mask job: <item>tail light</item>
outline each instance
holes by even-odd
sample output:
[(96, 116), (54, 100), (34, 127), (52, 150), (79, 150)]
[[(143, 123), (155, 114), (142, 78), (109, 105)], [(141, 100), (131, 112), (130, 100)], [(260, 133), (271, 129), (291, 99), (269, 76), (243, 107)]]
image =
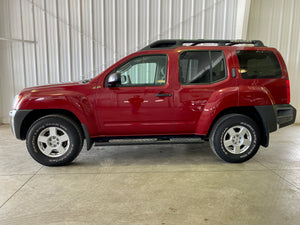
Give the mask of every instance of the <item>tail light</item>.
[(286, 80), (286, 84), (287, 98), (287, 104), (291, 103), (290, 102), (290, 81), (288, 80)]

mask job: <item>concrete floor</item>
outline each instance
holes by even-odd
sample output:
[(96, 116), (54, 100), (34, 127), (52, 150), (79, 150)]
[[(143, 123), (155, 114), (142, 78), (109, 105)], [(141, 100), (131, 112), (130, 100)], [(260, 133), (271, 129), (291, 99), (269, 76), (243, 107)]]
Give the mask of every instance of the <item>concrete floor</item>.
[(103, 147), (93, 148), (89, 153), (84, 149), (74, 163), (68, 167), (52, 168), (44, 167), (34, 161), (27, 152), (24, 142), (16, 140), (11, 134), (8, 125), (0, 126), (0, 224), (56, 224), (99, 224), (104, 225), (133, 224), (165, 225), (172, 224), (210, 224), (214, 225), (231, 224), (254, 224), (271, 225), (299, 224), (300, 218), (300, 125), (281, 129), (272, 135), (269, 149), (262, 148), (252, 160), (242, 164), (229, 164), (219, 160), (210, 150), (208, 144), (190, 145), (166, 145), (119, 147)]

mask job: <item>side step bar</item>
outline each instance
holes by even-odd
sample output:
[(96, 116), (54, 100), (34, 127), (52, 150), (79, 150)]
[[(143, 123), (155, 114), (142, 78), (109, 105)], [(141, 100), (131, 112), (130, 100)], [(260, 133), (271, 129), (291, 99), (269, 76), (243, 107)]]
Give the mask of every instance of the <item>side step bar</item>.
[(106, 139), (104, 138), (95, 140), (95, 146), (110, 146), (129, 145), (139, 145), (160, 144), (179, 144), (196, 143), (194, 144), (204, 143), (204, 142), (203, 138), (199, 137), (176, 137), (168, 138), (161, 137), (157, 138), (126, 138), (128, 139), (122, 138), (118, 138)]

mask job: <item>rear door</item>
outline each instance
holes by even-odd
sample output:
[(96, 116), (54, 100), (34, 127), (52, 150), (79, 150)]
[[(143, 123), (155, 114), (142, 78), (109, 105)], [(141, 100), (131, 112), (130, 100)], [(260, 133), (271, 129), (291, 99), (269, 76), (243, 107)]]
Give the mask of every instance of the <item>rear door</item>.
[[(177, 126), (176, 127), (177, 131), (186, 134), (192, 134), (196, 133), (196, 130), (199, 125), (199, 119), (204, 110), (210, 110), (212, 115), (218, 108), (220, 104), (219, 99), (210, 99), (212, 95), (215, 91), (222, 90), (223, 87), (227, 87), (228, 83), (226, 84), (229, 72), (227, 69), (225, 55), (223, 51), (219, 50), (191, 50), (187, 51), (184, 51), (178, 55), (179, 69), (179, 81), (176, 89), (174, 98), (175, 112), (175, 118), (177, 122)], [(211, 103), (209, 107), (208, 103), (209, 99)], [(232, 86), (235, 86), (234, 80), (232, 84)]]

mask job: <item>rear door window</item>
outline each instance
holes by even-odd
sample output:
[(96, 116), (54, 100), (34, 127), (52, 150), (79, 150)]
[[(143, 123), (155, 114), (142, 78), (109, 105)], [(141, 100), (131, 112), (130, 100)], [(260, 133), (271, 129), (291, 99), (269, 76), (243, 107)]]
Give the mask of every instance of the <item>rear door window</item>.
[(237, 55), (240, 67), (240, 71), (242, 78), (247, 79), (257, 79), (262, 78), (260, 79), (269, 78), (280, 78), (282, 75), (282, 73), (280, 65), (276, 56), (273, 52), (269, 51), (257, 51), (243, 50), (239, 50), (241, 51), (237, 51)]
[(185, 85), (200, 84), (208, 84), (217, 82), (222, 80), (227, 77), (226, 68), (226, 64), (223, 52), (221, 51), (186, 51), (181, 53), (179, 58), (180, 72), (180, 83)]

